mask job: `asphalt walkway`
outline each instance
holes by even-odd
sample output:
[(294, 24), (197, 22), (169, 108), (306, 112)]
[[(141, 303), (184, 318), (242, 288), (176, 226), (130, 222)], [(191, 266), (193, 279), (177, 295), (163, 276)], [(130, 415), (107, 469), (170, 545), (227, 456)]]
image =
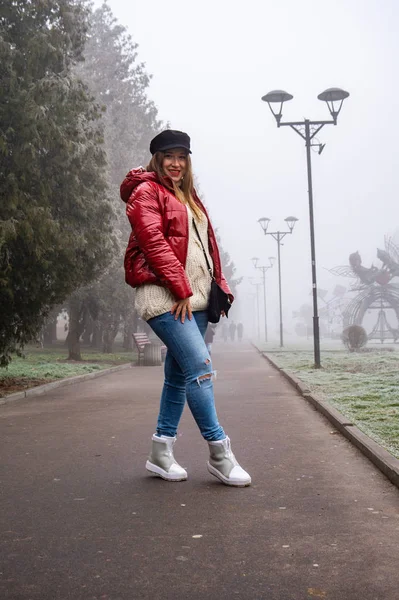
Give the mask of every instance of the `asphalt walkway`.
[(223, 486), (206, 471), (207, 450), (188, 411), (184, 414), (175, 456), (189, 471), (189, 481), (169, 484), (147, 473), (144, 468), (156, 417), (163, 371), (160, 367), (135, 368), (49, 392), (45, 395), (0, 406), (0, 599), (5, 600), (224, 600), (304, 600), (315, 597), (330, 600), (399, 600), (399, 491), (291, 387), (251, 346), (215, 346), (214, 367), (219, 371), (215, 386), (219, 418), (230, 437), (236, 456), (254, 480), (250, 488), (236, 489)]

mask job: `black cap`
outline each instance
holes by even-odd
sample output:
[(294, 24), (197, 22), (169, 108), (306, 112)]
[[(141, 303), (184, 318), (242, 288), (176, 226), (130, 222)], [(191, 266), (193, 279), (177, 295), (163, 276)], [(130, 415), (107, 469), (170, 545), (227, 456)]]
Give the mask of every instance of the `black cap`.
[(176, 148), (182, 148), (191, 154), (190, 145), (190, 137), (185, 133), (180, 131), (172, 130), (165, 130), (160, 133), (155, 137), (152, 140), (150, 144), (150, 151), (152, 155), (159, 151), (164, 151)]

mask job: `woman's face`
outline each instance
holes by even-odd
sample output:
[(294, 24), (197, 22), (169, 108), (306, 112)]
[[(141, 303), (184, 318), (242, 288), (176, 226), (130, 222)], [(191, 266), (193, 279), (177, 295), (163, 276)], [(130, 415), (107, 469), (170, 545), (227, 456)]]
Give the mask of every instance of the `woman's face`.
[(187, 170), (187, 156), (185, 150), (176, 148), (178, 149), (167, 150), (164, 152), (164, 156), (162, 166), (164, 173), (172, 179), (172, 181), (178, 184), (180, 183)]

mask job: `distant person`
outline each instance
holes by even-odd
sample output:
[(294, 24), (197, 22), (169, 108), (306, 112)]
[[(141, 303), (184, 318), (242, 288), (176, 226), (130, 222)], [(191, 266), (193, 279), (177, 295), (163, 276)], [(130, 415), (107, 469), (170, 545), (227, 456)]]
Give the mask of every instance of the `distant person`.
[(237, 327), (234, 321), (232, 321), (232, 322), (229, 326), (229, 333), (231, 342), (234, 342), (235, 340), (235, 336)]
[(241, 342), (243, 338), (243, 324), (241, 323), (240, 322), (237, 326), (237, 333), (238, 341)]
[(205, 340), (206, 346), (210, 355), (211, 355), (212, 345), (213, 341), (216, 331), (216, 325), (208, 324), (208, 326), (205, 335)]
[[(251, 476), (240, 467), (232, 452), (229, 439), (219, 423), (215, 407), (212, 364), (204, 339), (208, 323), (207, 309), (211, 285), (211, 279), (205, 256), (212, 267), (212, 275), (233, 302), (233, 297), (221, 269), (221, 262), (216, 237), (207, 213), (194, 188), (190, 154), (190, 138), (186, 133), (165, 129), (150, 142), (152, 158), (146, 169), (140, 168), (130, 171), (121, 185), (121, 197), (127, 204), (127, 213), (132, 229), (125, 257), (126, 282), (136, 289), (135, 305), (138, 312), (167, 347), (165, 363), (165, 377), (156, 432), (152, 437), (152, 450), (146, 464), (146, 469), (168, 481), (182, 481), (187, 479), (187, 472), (174, 458), (173, 451), (177, 430), (186, 400), (203, 437), (208, 442), (210, 455), (207, 470), (226, 485), (243, 487), (251, 484)], [(198, 241), (199, 234), (204, 250)]]
[(222, 328), (222, 333), (223, 341), (226, 343), (228, 340), (229, 331), (229, 327), (228, 327), (227, 323), (223, 323)]

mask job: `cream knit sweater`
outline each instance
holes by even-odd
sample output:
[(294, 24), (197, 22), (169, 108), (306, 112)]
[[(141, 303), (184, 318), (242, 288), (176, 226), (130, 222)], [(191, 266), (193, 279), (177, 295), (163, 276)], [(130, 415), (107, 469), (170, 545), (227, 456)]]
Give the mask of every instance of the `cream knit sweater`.
[[(192, 310), (195, 311), (206, 310), (208, 303), (211, 285), (211, 279), (206, 262), (204, 254), (193, 225), (193, 214), (189, 206), (187, 205), (188, 216), (189, 220), (189, 238), (187, 259), (185, 270), (194, 296), (190, 298)], [(154, 284), (143, 284), (137, 288), (135, 298), (135, 307), (140, 317), (145, 321), (170, 311), (173, 305), (176, 301), (174, 297), (168, 289)], [(200, 222), (196, 222), (197, 227), (207, 254), (210, 265), (213, 267), (213, 263), (209, 253), (208, 242), (208, 221), (204, 213)]]

